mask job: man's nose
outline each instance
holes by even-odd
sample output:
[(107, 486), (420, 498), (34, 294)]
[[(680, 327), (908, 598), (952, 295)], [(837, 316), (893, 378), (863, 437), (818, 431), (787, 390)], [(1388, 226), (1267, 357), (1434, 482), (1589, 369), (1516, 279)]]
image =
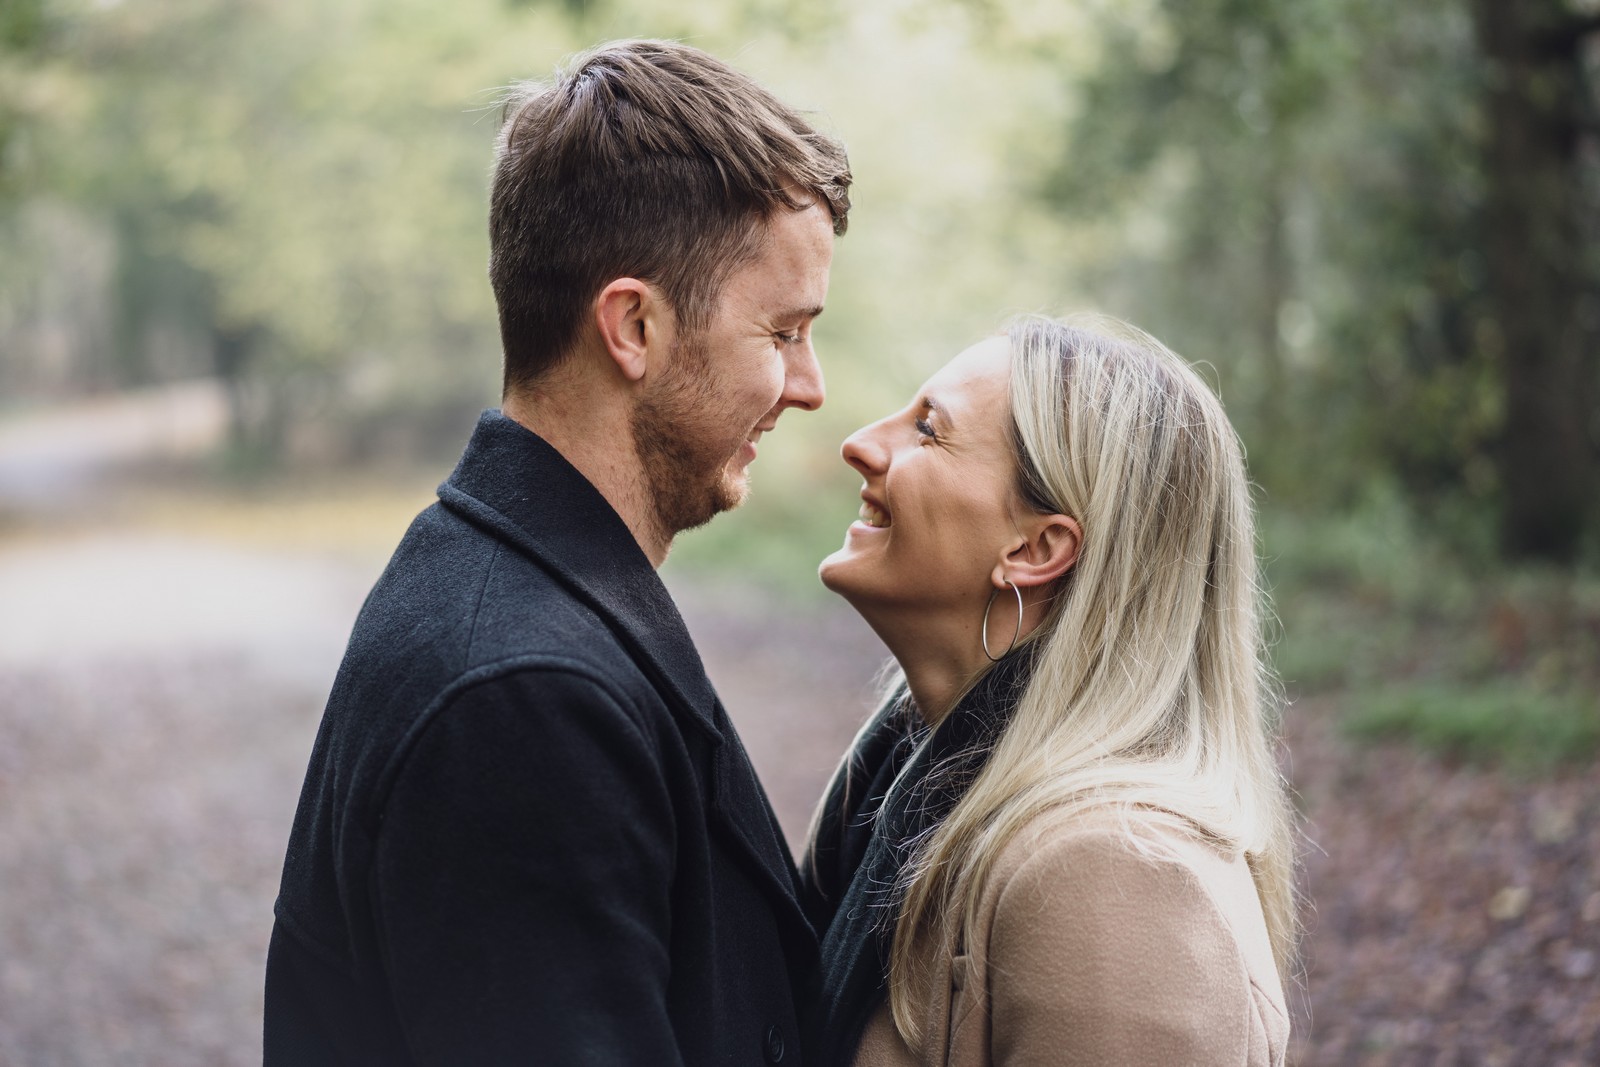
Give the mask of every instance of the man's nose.
[(785, 381), (780, 403), (782, 407), (798, 407), (809, 411), (816, 410), (824, 403), (825, 391), (823, 373), (813, 346), (808, 339), (803, 345), (797, 346), (788, 356), (785, 362)]

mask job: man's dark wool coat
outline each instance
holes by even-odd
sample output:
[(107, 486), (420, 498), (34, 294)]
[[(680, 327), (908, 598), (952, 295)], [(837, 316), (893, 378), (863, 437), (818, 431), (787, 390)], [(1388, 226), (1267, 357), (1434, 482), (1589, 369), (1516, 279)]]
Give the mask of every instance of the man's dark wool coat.
[(270, 1067), (384, 1064), (799, 1064), (797, 1004), (816, 961), (816, 940), (797, 903), (794, 866), (765, 795), (664, 586), (621, 519), (587, 481), (544, 441), (495, 411), (484, 414), (457, 469), (409, 530), (360, 614), (315, 743), (285, 862), (266, 975), (265, 1062)]

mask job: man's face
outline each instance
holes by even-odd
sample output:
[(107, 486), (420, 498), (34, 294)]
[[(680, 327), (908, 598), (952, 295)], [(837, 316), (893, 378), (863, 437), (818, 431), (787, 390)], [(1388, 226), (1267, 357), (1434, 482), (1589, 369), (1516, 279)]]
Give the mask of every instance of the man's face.
[(731, 273), (705, 330), (675, 338), (665, 371), (647, 387), (633, 414), (632, 428), (662, 532), (668, 536), (704, 524), (716, 514), (739, 505), (748, 493), (748, 466), (756, 456), (758, 440), (788, 407), (815, 410), (824, 400), (823, 376), (811, 342), (811, 325), (826, 301), (833, 240), (831, 216), (819, 203), (800, 212), (780, 211), (769, 223), (759, 255)]

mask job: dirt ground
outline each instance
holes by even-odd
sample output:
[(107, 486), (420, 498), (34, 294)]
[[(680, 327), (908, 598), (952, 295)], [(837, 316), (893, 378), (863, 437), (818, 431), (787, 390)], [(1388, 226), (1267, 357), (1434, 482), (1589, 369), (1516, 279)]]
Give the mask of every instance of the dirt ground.
[[(211, 1067), (259, 1062), (260, 984), (277, 875), (303, 767), (343, 638), (377, 562), (161, 537), (104, 534), (84, 539), (0, 542), (0, 1065), (7, 1067)], [(1416, 755), (1403, 747), (1349, 748), (1334, 733), (1335, 702), (1297, 704), (1287, 715), (1290, 769), (1307, 817), (1305, 980), (1297, 999), (1295, 1062), (1305, 1065), (1570, 1065), (1600, 1063), (1600, 773), (1592, 767), (1529, 783)], [(823, 781), (864, 714), (882, 649), (841, 604), (796, 604), (742, 587), (676, 580), (674, 584), (712, 675), (743, 733), (792, 840), (798, 839)]]

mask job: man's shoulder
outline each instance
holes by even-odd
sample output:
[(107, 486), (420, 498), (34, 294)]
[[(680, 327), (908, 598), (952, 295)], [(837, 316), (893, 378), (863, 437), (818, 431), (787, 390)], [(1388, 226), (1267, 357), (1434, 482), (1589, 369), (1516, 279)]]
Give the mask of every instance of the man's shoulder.
[(529, 754), (572, 759), (553, 742), (553, 727), (569, 727), (575, 718), (635, 761), (684, 749), (672, 738), (677, 720), (646, 674), (597, 615), (528, 558), (435, 508), (419, 517), (362, 610), (323, 714), (286, 859), (277, 915), (296, 940), (351, 974), (365, 951), (349, 923), (366, 905), (347, 899), (346, 886), (364, 886), (390, 794), (405, 777), (464, 767), (462, 753), (477, 753), (484, 775), (457, 775), (451, 795), (456, 803), (468, 792), (513, 787), (486, 772), (511, 765), (538, 774)]
[(524, 672), (572, 672), (602, 683), (621, 701), (635, 705), (652, 697), (656, 688), (601, 615), (526, 553), (435, 504), (416, 518), (364, 605), (354, 627), (328, 706), (333, 716), (367, 721), (379, 714), (392, 727), (424, 715), (462, 689)]
[[(416, 518), (361, 610), (328, 700), (313, 751), (295, 834), (308, 852), (332, 851), (333, 825), (354, 825), (371, 837), (385, 792), (419, 743), (444, 724), (481, 738), (486, 751), (539, 736), (542, 723), (586, 700), (629, 736), (658, 740), (674, 729), (675, 716), (649, 675), (597, 613), (525, 553), (435, 504)], [(516, 708), (516, 714), (474, 715), (483, 702)]]
[(405, 663), (408, 673), (427, 670), (441, 687), (464, 675), (502, 662), (523, 661), (540, 655), (587, 663), (613, 674), (630, 666), (631, 659), (604, 619), (528, 554), (435, 503), (415, 519), (365, 603), (353, 631), (346, 659), (387, 664)]

